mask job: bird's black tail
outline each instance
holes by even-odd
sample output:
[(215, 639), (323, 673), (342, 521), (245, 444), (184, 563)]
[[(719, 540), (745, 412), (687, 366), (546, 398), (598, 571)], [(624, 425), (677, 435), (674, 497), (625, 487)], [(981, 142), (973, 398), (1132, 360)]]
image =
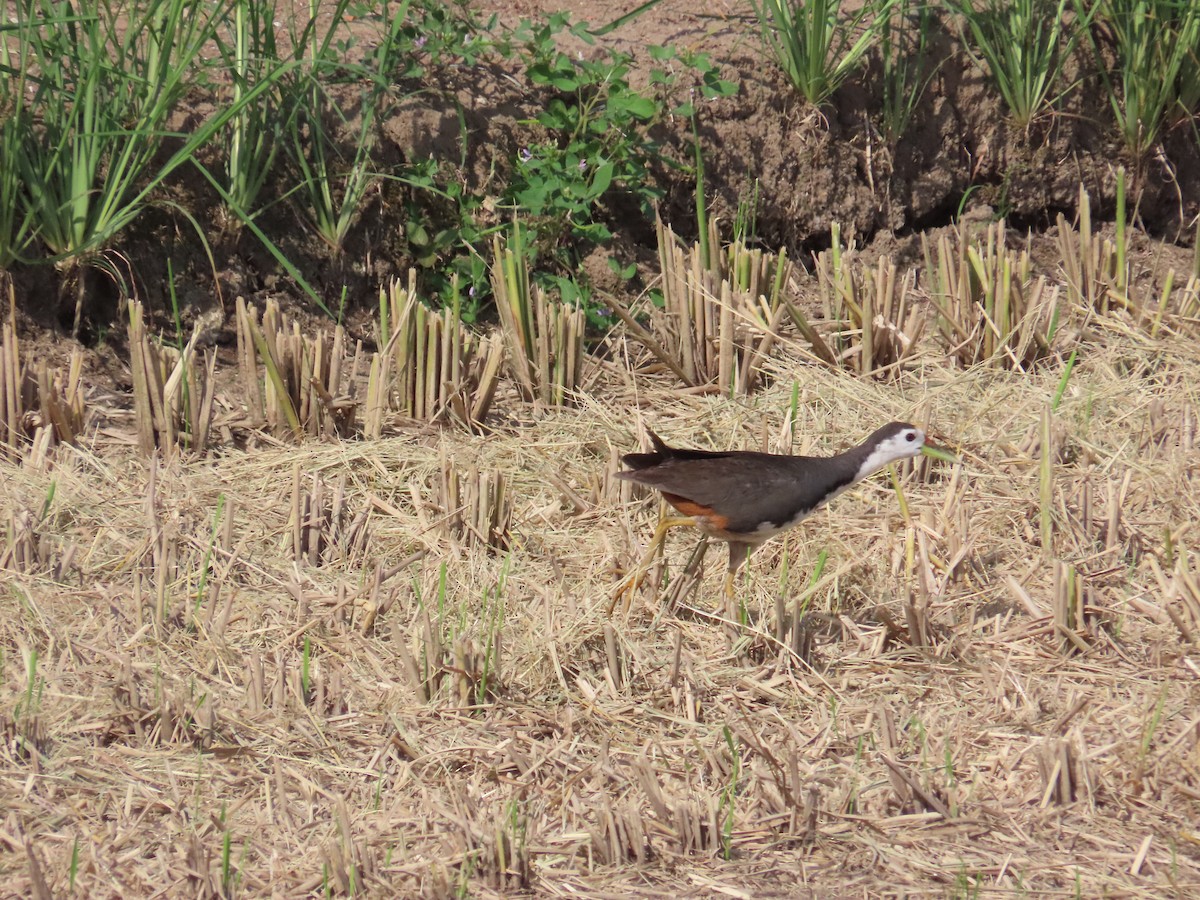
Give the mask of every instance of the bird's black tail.
[(670, 447), (655, 433), (650, 428), (646, 429), (655, 449), (652, 453), (632, 453), (622, 456), (623, 463), (634, 470), (642, 470), (656, 466), (671, 458), (674, 454), (674, 450)]
[(730, 452), (700, 450), (674, 447), (668, 446), (652, 429), (646, 429), (655, 449), (653, 453), (635, 453), (627, 454), (622, 457), (623, 462), (635, 471), (648, 469), (674, 460), (683, 461), (722, 458), (730, 456)]

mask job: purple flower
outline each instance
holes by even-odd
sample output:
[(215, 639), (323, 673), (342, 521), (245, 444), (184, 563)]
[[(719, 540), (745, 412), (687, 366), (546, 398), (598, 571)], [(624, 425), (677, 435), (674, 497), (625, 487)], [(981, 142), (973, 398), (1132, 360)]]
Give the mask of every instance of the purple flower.
[(427, 37), (423, 35), (414, 40), (414, 46), (416, 49), (420, 49), (424, 47), (427, 42)]
[(579, 170), (582, 172), (586, 171), (588, 167), (588, 163), (586, 159), (581, 159), (579, 162)]
[(526, 161), (530, 160), (533, 154), (529, 148), (525, 147), (520, 150), (520, 154), (522, 159)]

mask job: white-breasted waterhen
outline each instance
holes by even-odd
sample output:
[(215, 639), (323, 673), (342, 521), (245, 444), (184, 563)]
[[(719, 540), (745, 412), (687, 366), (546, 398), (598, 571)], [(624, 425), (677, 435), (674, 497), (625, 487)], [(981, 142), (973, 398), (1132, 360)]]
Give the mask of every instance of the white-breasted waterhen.
[(757, 546), (802, 521), (826, 502), (888, 464), (918, 455), (924, 445), (925, 433), (909, 423), (895, 422), (882, 426), (859, 445), (832, 457), (793, 456), (741, 451), (715, 452), (670, 447), (652, 431), (647, 430), (655, 448), (652, 453), (631, 453), (622, 457), (629, 470), (617, 473), (617, 477), (657, 489), (681, 516), (662, 519), (638, 568), (622, 583), (610, 606), (610, 612), (623, 592), (635, 589), (669, 529), (687, 524), (729, 544), (729, 560), (725, 586), (728, 597), (733, 595), (734, 575)]

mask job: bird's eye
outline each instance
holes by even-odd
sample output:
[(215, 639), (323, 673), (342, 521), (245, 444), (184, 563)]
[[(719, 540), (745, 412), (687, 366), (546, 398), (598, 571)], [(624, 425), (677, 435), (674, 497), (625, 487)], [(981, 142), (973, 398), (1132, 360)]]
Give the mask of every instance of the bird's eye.
[(910, 431), (906, 433), (905, 438), (908, 442), (913, 442), (916, 438), (915, 433)]

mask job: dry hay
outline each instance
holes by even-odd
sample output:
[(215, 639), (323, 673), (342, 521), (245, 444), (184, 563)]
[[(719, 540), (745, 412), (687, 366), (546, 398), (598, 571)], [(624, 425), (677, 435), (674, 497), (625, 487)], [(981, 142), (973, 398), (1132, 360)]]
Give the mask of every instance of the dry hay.
[[(1123, 330), (1086, 346), (1050, 424), (1050, 552), (1041, 546), (1042, 417), (1062, 375), (1061, 361), (1024, 376), (980, 368), (955, 372), (924, 356), (900, 382), (879, 384), (803, 364), (795, 347), (775, 359), (772, 386), (742, 401), (665, 390), (613, 367), (568, 409), (540, 410), (509, 433), (483, 436), (427, 428), (385, 441), (321, 443), (151, 465), (111, 437), (83, 449), (65, 446), (40, 467), (0, 461), (6, 560), (0, 603), (0, 873), (13, 896), (104, 896), (404, 895), (771, 896), (1022, 895), (1194, 896), (1200, 889), (1200, 652), (1180, 632), (1200, 636), (1200, 605), (1188, 559), (1199, 538), (1197, 351), (1183, 340), (1150, 342)], [(651, 533), (656, 506), (611, 478), (618, 453), (636, 448), (642, 418), (673, 443), (833, 452), (894, 417), (923, 422), (964, 461), (960, 473), (925, 459), (901, 477), (910, 525), (884, 475), (871, 480), (752, 557), (733, 619), (716, 610), (724, 554), (707, 553), (695, 591), (679, 591), (697, 539), (676, 533), (668, 543), (670, 609), (644, 588), (627, 617), (604, 618), (612, 585)], [(456, 538), (440, 505), (443, 457), (466, 471), (502, 474), (514, 509), (506, 547)], [(800, 596), (815, 626), (802, 648), (776, 638), (778, 598), (787, 616)], [(310, 560), (294, 544), (303, 509), (325, 510), (303, 524), (324, 548)], [(798, 380), (798, 420), (787, 427), (793, 377)], [(829, 557), (814, 590), (808, 585), (819, 550)], [(1070, 592), (1061, 559), (1077, 571)]]

